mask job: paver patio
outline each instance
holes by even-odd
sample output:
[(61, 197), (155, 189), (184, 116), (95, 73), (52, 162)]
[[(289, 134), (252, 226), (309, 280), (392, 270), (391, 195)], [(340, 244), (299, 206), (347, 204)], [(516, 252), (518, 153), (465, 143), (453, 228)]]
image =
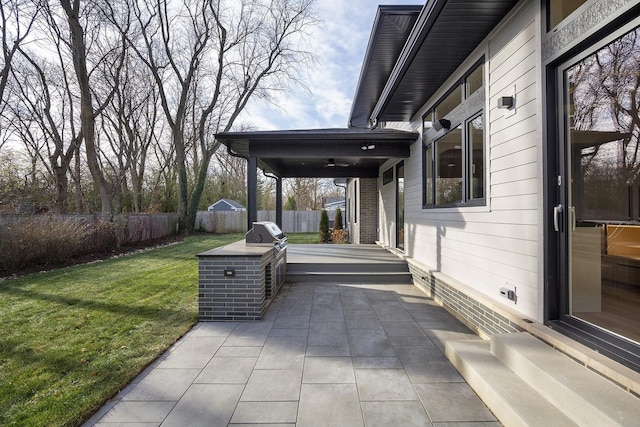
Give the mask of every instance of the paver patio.
[(121, 425), (168, 426), (241, 426), (253, 425), (304, 426), (500, 426), (495, 418), (444, 356), (444, 342), (448, 339), (478, 339), (473, 333), (414, 286), (404, 285), (312, 283), (287, 283), (270, 306), (264, 321), (256, 323), (199, 323), (113, 400), (102, 408), (86, 425), (111, 426)]

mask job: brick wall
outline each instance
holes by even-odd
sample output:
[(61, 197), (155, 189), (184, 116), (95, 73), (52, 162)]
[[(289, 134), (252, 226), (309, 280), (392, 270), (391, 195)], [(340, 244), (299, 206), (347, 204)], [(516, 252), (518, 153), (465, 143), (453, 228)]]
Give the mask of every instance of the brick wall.
[(507, 314), (503, 315), (484, 303), (464, 292), (442, 278), (432, 274), (429, 270), (414, 262), (409, 262), (409, 269), (412, 275), (414, 284), (446, 309), (480, 336), (486, 338), (498, 333), (509, 333), (523, 331), (518, 325), (507, 318)]
[(374, 244), (378, 238), (377, 232), (378, 222), (378, 191), (376, 178), (359, 178), (360, 183), (359, 187), (360, 191), (359, 198), (360, 220), (359, 229), (359, 243), (366, 244)]
[[(284, 278), (284, 268), (286, 268), (286, 250), (279, 252), (272, 247), (245, 247), (244, 240), (198, 255), (199, 263), (199, 289), (198, 293), (199, 309), (199, 320), (204, 321), (257, 321), (261, 320), (271, 300), (276, 294)], [(267, 293), (267, 283), (270, 288)]]

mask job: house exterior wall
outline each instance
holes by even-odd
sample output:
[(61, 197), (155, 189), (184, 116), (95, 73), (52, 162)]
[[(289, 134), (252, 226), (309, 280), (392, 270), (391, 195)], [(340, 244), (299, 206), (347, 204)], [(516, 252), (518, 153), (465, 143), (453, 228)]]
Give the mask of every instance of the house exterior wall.
[[(423, 172), (422, 143), (418, 142), (412, 145), (409, 159), (405, 159), (405, 253), (409, 256), (415, 283), (437, 298), (475, 330), (485, 335), (518, 329), (492, 307), (495, 302), (518, 315), (539, 321), (543, 320), (542, 264), (543, 244), (542, 144), (540, 66), (541, 25), (538, 1), (528, 0), (519, 4), (487, 38), (411, 122), (410, 128), (421, 130), (423, 114), (484, 54), (485, 97), (484, 118), (486, 157), (486, 206), (422, 209)], [(395, 195), (392, 189), (382, 187), (379, 192), (380, 216), (386, 222), (381, 227), (380, 238), (383, 244), (394, 248)], [(516, 109), (512, 112), (496, 108), (498, 96), (516, 95)], [(517, 304), (499, 295), (502, 287), (517, 291)], [(454, 293), (479, 296), (466, 307)], [(381, 175), (390, 166), (384, 165), (380, 171)]]
[(349, 232), (350, 242), (354, 244), (372, 244), (377, 241), (378, 227), (378, 179), (374, 178), (359, 178), (349, 180), (347, 186), (348, 202), (347, 211), (348, 209), (347, 221)]

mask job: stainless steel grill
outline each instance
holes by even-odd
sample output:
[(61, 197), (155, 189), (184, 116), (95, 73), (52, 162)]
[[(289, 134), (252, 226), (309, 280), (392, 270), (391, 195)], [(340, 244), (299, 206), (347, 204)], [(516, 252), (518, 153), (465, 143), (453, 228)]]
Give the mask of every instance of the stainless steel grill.
[(260, 222), (254, 222), (252, 228), (245, 234), (245, 242), (247, 246), (274, 246), (278, 251), (285, 249), (287, 245), (287, 237), (275, 223), (268, 221), (262, 221)]

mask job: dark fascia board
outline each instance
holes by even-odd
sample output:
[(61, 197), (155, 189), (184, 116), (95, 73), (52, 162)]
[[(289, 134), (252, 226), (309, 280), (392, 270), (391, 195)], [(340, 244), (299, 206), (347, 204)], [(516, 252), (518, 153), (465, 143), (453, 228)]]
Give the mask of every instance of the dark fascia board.
[(424, 41), (442, 9), (446, 3), (446, 0), (432, 0), (427, 2), (421, 12), (415, 25), (412, 33), (407, 41), (403, 50), (395, 65), (387, 82), (371, 114), (370, 120), (376, 124), (379, 116), (389, 100), (392, 94), (397, 88), (402, 78), (406, 73), (410, 64), (417, 54), (419, 48)]
[[(457, 49), (453, 46), (433, 52), (431, 61), (446, 61), (445, 55), (450, 54), (452, 60), (458, 62), (446, 74), (453, 71), (465, 60), (459, 58), (459, 50), (465, 50), (471, 52), (478, 44), (520, 0), (477, 1), (470, 4), (464, 0), (429, 0), (421, 12), (415, 25), (414, 29), (397, 61), (383, 90), (370, 116), (370, 121), (375, 125), (378, 120), (409, 121), (412, 115), (416, 113), (433, 94), (433, 90), (423, 93), (413, 99), (393, 100), (398, 105), (402, 104), (407, 111), (410, 106), (411, 114), (406, 111), (400, 113), (393, 111), (387, 111), (397, 91), (408, 74), (418, 72), (425, 79), (429, 79), (428, 68), (423, 64), (415, 64), (416, 56), (430, 53), (421, 51), (432, 30), (438, 25), (442, 14), (450, 13), (463, 7), (477, 8), (478, 14), (469, 14), (468, 18), (474, 20), (473, 26), (467, 26), (475, 31), (463, 38), (455, 39), (459, 44)], [(486, 21), (478, 26), (478, 16), (491, 16)], [(460, 21), (457, 26), (465, 28), (465, 22)], [(445, 82), (437, 81), (438, 86)], [(450, 31), (458, 31), (454, 27)], [(446, 79), (441, 75), (438, 79)]]
[(313, 129), (291, 130), (258, 131), (238, 132), (228, 132), (220, 133), (215, 135), (216, 139), (224, 144), (230, 142), (239, 141), (250, 142), (248, 141), (269, 140), (275, 141), (284, 140), (363, 140), (390, 139), (404, 140), (414, 138), (420, 135), (416, 132), (405, 131), (394, 129), (370, 129), (348, 128), (332, 128), (330, 129)]
[[(411, 32), (403, 34), (395, 31), (393, 35), (385, 31), (384, 20), (391, 15), (406, 15), (413, 28), (423, 6), (417, 5), (406, 5), (390, 6), (380, 5), (378, 9), (370, 36), (357, 85), (348, 122), (349, 127), (364, 128), (369, 127), (369, 114), (384, 87), (392, 68), (384, 69), (378, 66), (372, 67), (374, 60), (386, 54), (385, 61), (394, 65), (397, 58)], [(378, 46), (382, 40), (387, 44), (387, 48), (383, 49)], [(389, 44), (394, 45), (393, 49), (389, 49)]]

